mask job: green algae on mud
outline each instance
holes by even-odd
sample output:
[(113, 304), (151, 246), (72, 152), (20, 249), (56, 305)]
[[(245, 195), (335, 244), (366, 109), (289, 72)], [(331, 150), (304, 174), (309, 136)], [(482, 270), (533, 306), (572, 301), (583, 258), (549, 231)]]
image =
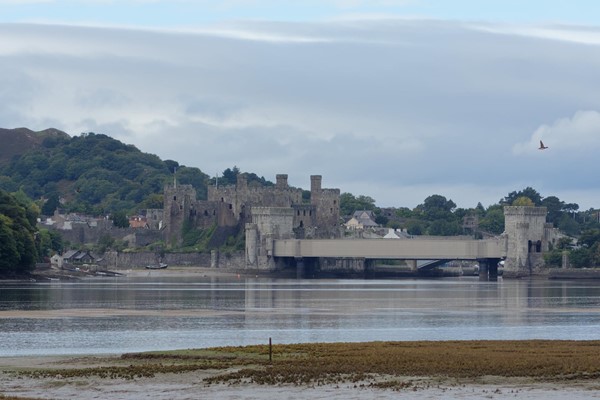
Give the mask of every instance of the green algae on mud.
[(600, 341), (525, 340), (521, 341), (432, 341), (344, 343), (277, 344), (272, 346), (271, 361), (268, 345), (263, 345), (124, 354), (119, 357), (99, 359), (88, 357), (76, 361), (31, 368), (20, 368), (12, 372), (34, 378), (77, 378), (94, 377), (102, 379), (135, 379), (163, 374), (182, 374), (201, 371), (204, 385), (250, 383), (264, 385), (322, 385), (352, 382), (379, 388), (400, 389), (418, 385), (419, 379), (409, 377), (424, 377), (448, 380), (472, 381), (487, 377), (545, 382), (568, 382), (597, 379), (600, 375)]

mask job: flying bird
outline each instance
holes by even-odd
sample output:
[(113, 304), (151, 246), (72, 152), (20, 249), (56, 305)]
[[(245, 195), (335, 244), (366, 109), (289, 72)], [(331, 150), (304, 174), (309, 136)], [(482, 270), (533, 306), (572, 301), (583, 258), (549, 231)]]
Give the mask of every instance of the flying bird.
[(548, 148), (548, 147), (544, 145), (542, 141), (540, 139), (540, 145), (539, 150), (543, 150)]

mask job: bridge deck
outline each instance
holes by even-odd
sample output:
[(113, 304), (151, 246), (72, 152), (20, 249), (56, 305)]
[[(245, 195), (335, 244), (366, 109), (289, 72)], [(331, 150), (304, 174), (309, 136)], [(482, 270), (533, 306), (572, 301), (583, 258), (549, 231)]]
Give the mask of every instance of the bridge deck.
[(417, 238), (409, 239), (350, 239), (346, 240), (340, 239), (298, 240), (291, 239), (287, 240), (274, 240), (273, 255), (280, 257), (321, 257), (344, 258), (384, 259), (437, 260), (472, 260), (488, 258), (505, 258), (507, 245), (505, 238), (498, 238), (481, 240)]

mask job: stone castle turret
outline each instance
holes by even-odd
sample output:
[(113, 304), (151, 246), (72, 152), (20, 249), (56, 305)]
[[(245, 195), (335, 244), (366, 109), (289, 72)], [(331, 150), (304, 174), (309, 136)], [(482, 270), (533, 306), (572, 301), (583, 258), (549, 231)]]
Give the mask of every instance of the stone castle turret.
[(507, 259), (505, 260), (504, 273), (506, 277), (516, 277), (529, 275), (536, 270), (539, 270), (544, 264), (543, 253), (548, 251), (557, 238), (558, 234), (551, 224), (546, 222), (547, 208), (543, 207), (515, 206), (504, 206), (505, 224), (505, 233), (508, 237), (507, 248)]

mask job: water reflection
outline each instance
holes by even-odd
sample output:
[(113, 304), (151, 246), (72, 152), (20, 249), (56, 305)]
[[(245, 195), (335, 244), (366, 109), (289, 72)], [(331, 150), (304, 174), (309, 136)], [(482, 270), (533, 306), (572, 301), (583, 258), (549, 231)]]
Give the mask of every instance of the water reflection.
[(215, 277), (194, 278), (154, 277), (150, 278), (113, 278), (72, 283), (35, 283), (7, 285), (0, 288), (0, 355), (114, 353), (150, 350), (264, 343), (271, 337), (278, 343), (329, 341), (505, 339), (546, 338), (551, 339), (600, 339), (598, 327), (600, 288), (595, 282), (577, 282), (534, 280), (502, 280), (497, 283), (481, 282), (476, 278), (432, 280), (315, 280), (236, 279)]

